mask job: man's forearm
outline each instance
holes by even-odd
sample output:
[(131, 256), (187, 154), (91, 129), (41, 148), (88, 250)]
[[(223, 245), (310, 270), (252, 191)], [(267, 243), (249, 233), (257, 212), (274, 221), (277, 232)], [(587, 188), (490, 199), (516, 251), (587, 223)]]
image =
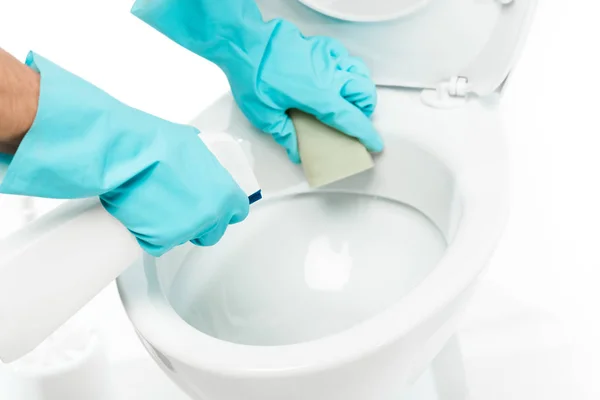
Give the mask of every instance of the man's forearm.
[(40, 86), (40, 75), (22, 63), (0, 48), (0, 152), (14, 154), (24, 136), (30, 128), (35, 118), (37, 110)]

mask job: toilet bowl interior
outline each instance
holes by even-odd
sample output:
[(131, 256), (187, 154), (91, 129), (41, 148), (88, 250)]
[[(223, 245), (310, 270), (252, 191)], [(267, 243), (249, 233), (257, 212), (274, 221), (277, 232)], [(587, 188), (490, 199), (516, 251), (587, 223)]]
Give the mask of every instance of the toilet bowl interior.
[(233, 226), (219, 244), (210, 248), (198, 248), (191, 245), (182, 246), (159, 259), (146, 258), (146, 268), (156, 268), (162, 290), (173, 308), (187, 323), (203, 333), (222, 340), (240, 344), (262, 346), (287, 345), (314, 340), (340, 332), (365, 321), (401, 300), (434, 269), (450, 243), (460, 217), (460, 204), (454, 176), (441, 160), (406, 139), (392, 136), (386, 139), (386, 153), (377, 158), (375, 170), (338, 183), (323, 190), (270, 196), (253, 208), (250, 217), (242, 224)]

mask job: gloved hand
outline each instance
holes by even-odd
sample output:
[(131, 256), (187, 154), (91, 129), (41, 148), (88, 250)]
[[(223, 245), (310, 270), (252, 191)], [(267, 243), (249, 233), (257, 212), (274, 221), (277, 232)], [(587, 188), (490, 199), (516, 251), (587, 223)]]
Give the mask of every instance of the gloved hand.
[(26, 64), (41, 73), (41, 88), (37, 116), (12, 160), (0, 187), (1, 193), (65, 199), (99, 196), (105, 208), (134, 234), (142, 248), (152, 255), (159, 256), (174, 247), (189, 241), (199, 245), (213, 245), (222, 237), (228, 225), (242, 221), (248, 215), (249, 199), (198, 137), (198, 131), (193, 127), (171, 123), (124, 105), (94, 86), (62, 69), (36, 54), (30, 53)]
[(287, 151), (289, 158), (296, 163), (301, 162), (294, 127), (286, 112), (290, 109), (297, 109), (316, 116), (322, 122), (359, 139), (372, 153), (383, 150), (383, 142), (369, 120), (376, 104), (376, 91), (365, 65), (359, 60), (350, 56), (340, 42), (324, 37), (304, 37), (293, 24), (279, 19), (264, 23), (254, 0), (137, 0), (131, 11), (134, 15), (184, 47), (216, 64), (225, 72), (237, 103), (248, 119), (258, 128), (274, 137)]

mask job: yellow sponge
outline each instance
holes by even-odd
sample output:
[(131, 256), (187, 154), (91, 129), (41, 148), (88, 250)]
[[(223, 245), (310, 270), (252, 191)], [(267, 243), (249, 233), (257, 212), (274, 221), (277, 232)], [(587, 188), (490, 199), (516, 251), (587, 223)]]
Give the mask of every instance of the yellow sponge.
[(368, 170), (374, 166), (373, 158), (367, 150), (357, 139), (342, 133), (318, 121), (315, 117), (296, 110), (291, 110), (289, 113), (296, 130), (300, 156), (306, 178), (311, 188), (320, 187)]

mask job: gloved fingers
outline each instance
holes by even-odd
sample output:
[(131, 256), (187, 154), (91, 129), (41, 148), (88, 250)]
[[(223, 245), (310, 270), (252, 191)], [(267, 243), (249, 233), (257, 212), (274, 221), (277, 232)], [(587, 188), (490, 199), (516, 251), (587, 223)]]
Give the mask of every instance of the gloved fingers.
[(282, 120), (282, 130), (278, 135), (274, 135), (276, 142), (285, 148), (288, 157), (292, 162), (296, 164), (300, 164), (301, 160), (300, 158), (298, 145), (296, 132), (292, 121), (287, 114), (283, 113)]
[(273, 112), (273, 114), (267, 117), (268, 123), (263, 123), (263, 131), (271, 135), (277, 143), (285, 149), (289, 159), (294, 163), (298, 164), (300, 163), (300, 159), (296, 134), (294, 125), (288, 115), (284, 112)]
[(369, 117), (374, 113), (377, 101), (377, 96), (376, 87), (370, 77), (370, 72), (368, 68), (361, 59), (350, 56), (339, 58), (338, 64), (342, 70), (338, 73), (341, 84), (340, 93), (345, 99), (359, 108)]
[(170, 250), (172, 248), (167, 248), (150, 242), (142, 238), (138, 237), (136, 237), (136, 239), (141, 248), (146, 252), (152, 256), (157, 258), (161, 256)]
[(231, 178), (230, 187), (217, 202), (217, 209), (208, 213), (218, 218), (211, 220), (205, 220), (195, 238), (190, 241), (194, 244), (200, 246), (213, 246), (222, 238), (229, 225), (238, 223), (243, 221), (249, 213), (249, 201), (246, 195)]
[(206, 232), (191, 241), (194, 245), (207, 247), (208, 246), (212, 246), (218, 243), (222, 238), (231, 222), (230, 218), (229, 221), (225, 218), (221, 219), (212, 227)]
[(227, 224), (236, 224), (241, 222), (245, 220), (249, 214), (250, 208), (249, 200), (246, 194), (240, 187), (235, 184), (235, 189), (230, 198), (229, 203), (229, 212), (225, 214), (228, 216), (225, 220)]
[(336, 39), (324, 36), (311, 36), (306, 39), (314, 45), (324, 49), (327, 53), (326, 55), (334, 59), (339, 59), (350, 56), (346, 48), (341, 42)]
[(366, 78), (370, 78), (371, 74), (369, 69), (363, 61), (359, 58), (351, 56), (346, 56), (338, 58), (338, 65), (342, 71), (346, 71)]
[(315, 115), (320, 121), (350, 136), (357, 138), (369, 151), (377, 153), (382, 151), (384, 146), (382, 139), (374, 127), (370, 119), (358, 108), (340, 96), (338, 101), (332, 102), (330, 109), (314, 112), (314, 110), (308, 111)]
[(192, 243), (197, 246), (212, 246), (219, 242), (224, 235), (229, 224), (222, 219), (220, 219), (206, 232), (196, 238), (191, 240)]
[(246, 201), (247, 205), (247, 206), (243, 207), (239, 210), (237, 210), (233, 212), (229, 220), (229, 224), (234, 225), (232, 224), (237, 224), (244, 221), (247, 217), (249, 213), (249, 200)]
[[(198, 246), (213, 246), (223, 237), (229, 225), (237, 224), (245, 220), (249, 213), (249, 206), (247, 198), (242, 192), (240, 199), (237, 199), (237, 208), (233, 208), (222, 217), (208, 227), (202, 226), (202, 233), (197, 237), (189, 241)], [(159, 257), (171, 250), (173, 248), (186, 242), (190, 238), (183, 239), (184, 236), (180, 236), (178, 241), (167, 244), (161, 243), (160, 245), (149, 240), (147, 240), (146, 235), (136, 234), (136, 238), (141, 247), (149, 254), (155, 257)]]
[(215, 222), (208, 230), (204, 230), (199, 236), (191, 240), (192, 243), (198, 246), (212, 246), (218, 243), (224, 235), (229, 225), (235, 224), (243, 221), (248, 216), (248, 208), (244, 207), (243, 209), (235, 210), (230, 211)]
[(350, 73), (346, 73), (345, 81), (340, 89), (340, 93), (343, 98), (357, 107), (367, 116), (370, 117), (373, 113), (376, 107), (377, 101), (377, 94), (376, 87), (370, 78)]

